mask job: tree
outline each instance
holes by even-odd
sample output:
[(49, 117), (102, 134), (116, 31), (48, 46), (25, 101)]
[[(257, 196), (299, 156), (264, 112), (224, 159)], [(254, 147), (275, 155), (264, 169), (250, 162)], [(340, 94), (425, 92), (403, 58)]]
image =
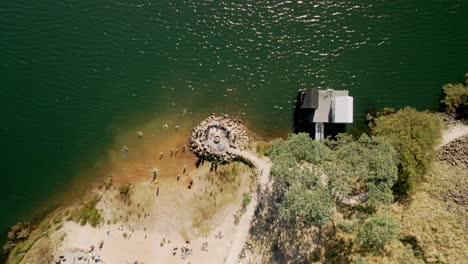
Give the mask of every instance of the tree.
[(356, 240), (358, 245), (367, 249), (376, 250), (382, 250), (385, 245), (390, 241), (396, 238), (400, 231), (400, 227), (396, 220), (390, 217), (384, 216), (375, 216), (366, 220), (360, 229), (357, 235)]
[(439, 142), (441, 137), (441, 126), (439, 117), (435, 114), (424, 111), (418, 111), (412, 108), (403, 108), (395, 113), (374, 118), (370, 124), (370, 129), (372, 134), (378, 136), (382, 136), (391, 143), (396, 150), (400, 161), (399, 170), (399, 177), (394, 189), (398, 194), (405, 194), (411, 191), (415, 183), (419, 182), (428, 168), (435, 155), (435, 148)]
[(291, 162), (300, 163), (307, 162), (311, 164), (318, 164), (322, 159), (326, 158), (329, 153), (328, 149), (319, 142), (311, 139), (307, 133), (291, 134), (287, 140), (280, 139), (276, 139), (272, 141), (272, 145), (269, 151), (269, 156), (273, 162), (277, 161), (282, 158), (286, 156)]
[(447, 84), (443, 86), (443, 90), (444, 96), (441, 102), (443, 107), (447, 113), (452, 114), (457, 114), (463, 117), (468, 117), (468, 72), (465, 75), (465, 84)]
[(394, 148), (382, 138), (378, 137), (370, 137), (364, 133), (357, 141), (350, 140), (349, 136), (343, 135), (339, 136), (335, 146), (334, 157), (326, 166), (325, 170), (329, 178), (329, 188), (332, 194), (338, 193), (344, 196), (350, 196), (362, 194), (367, 194), (368, 198), (365, 203), (370, 206), (377, 206), (381, 204), (388, 204), (393, 201), (392, 188), (398, 177), (398, 161), (397, 154)]
[(279, 204), (280, 216), (294, 224), (299, 222), (308, 226), (313, 225), (321, 226), (332, 218), (334, 204), (332, 196), (326, 191), (325, 187), (321, 184), (318, 167), (321, 160), (328, 158), (329, 154), (329, 149), (319, 142), (312, 140), (306, 133), (299, 133), (301, 134), (291, 135), (286, 140), (280, 139), (273, 140), (269, 155), (273, 162), (271, 173), (282, 188), (279, 190), (283, 196), (282, 202)]
[(322, 187), (318, 186), (312, 189), (308, 189), (301, 185), (296, 185), (289, 189), (285, 194), (284, 200), (282, 204), (280, 204), (280, 216), (284, 219), (290, 221), (294, 224), (299, 222), (307, 226), (315, 225), (320, 226), (330, 221), (332, 217), (334, 203), (332, 198), (326, 190)]
[(319, 181), (317, 167), (321, 160), (329, 158), (329, 150), (322, 143), (312, 140), (306, 133), (292, 134), (286, 140), (282, 139), (277, 139), (273, 140), (269, 152), (269, 156), (273, 163), (270, 173), (280, 181), (284, 188), (288, 188), (293, 185), (299, 183), (303, 184), (308, 188), (315, 186)]

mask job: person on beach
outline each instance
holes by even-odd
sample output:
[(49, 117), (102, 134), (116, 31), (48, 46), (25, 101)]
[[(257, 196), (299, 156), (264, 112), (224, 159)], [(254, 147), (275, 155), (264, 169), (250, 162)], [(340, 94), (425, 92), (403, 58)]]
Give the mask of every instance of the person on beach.
[(177, 156), (178, 150), (179, 149), (175, 148), (175, 156)]
[(158, 169), (156, 168), (154, 168), (152, 172), (153, 172), (153, 180), (151, 181), (155, 182), (157, 178), (158, 173)]
[(180, 179), (180, 176), (177, 176), (177, 181), (181, 180)]
[(191, 179), (189, 183), (188, 189), (191, 189), (193, 184), (193, 180)]
[(159, 187), (158, 185), (156, 194), (158, 197), (159, 193)]
[(182, 151), (185, 152), (186, 150), (186, 145), (183, 145)]
[(183, 174), (185, 174), (186, 170), (186, 165), (184, 165), (183, 168)]
[(164, 153), (162, 152), (161, 151), (159, 159), (161, 160), (163, 157)]

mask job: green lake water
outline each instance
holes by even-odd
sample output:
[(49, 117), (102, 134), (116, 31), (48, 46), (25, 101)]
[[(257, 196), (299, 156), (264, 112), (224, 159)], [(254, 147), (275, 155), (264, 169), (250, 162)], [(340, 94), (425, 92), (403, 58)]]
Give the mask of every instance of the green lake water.
[(409, 105), (422, 109), (437, 110), (441, 85), (447, 82), (459, 82), (468, 70), (468, 0), (411, 0), (275, 1), (271, 0), (240, 1), (175, 0), (171, 1), (97, 0), (39, 0), (33, 1), (13, 0), (0, 2), (0, 96), (1, 114), (0, 139), (1, 144), (0, 231), (5, 232), (8, 226), (19, 220), (28, 220), (40, 213), (53, 195), (73, 191), (81, 171), (90, 169), (111, 144), (114, 137), (133, 124), (187, 111), (189, 118), (201, 118), (212, 112), (225, 112), (242, 116), (252, 130), (263, 136), (283, 135), (291, 130), (294, 101), (298, 89), (307, 87), (320, 88), (348, 89), (354, 98), (356, 125), (349, 128), (358, 131), (369, 108), (388, 106), (399, 107)]

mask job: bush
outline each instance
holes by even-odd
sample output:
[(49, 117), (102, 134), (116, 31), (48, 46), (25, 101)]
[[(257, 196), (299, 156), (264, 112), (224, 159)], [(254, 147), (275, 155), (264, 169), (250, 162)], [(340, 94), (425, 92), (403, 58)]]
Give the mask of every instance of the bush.
[(424, 111), (418, 111), (412, 108), (404, 108), (392, 114), (380, 116), (371, 120), (370, 126), (371, 132), (374, 135), (385, 137), (393, 146), (396, 150), (400, 161), (399, 170), (399, 178), (393, 190), (400, 194), (405, 194), (411, 191), (414, 185), (419, 182), (424, 174), (427, 170), (435, 155), (435, 148), (439, 142), (441, 137), (441, 125), (439, 117), (435, 114)]
[(468, 117), (468, 72), (465, 75), (465, 84), (447, 84), (442, 87), (444, 95), (443, 99), (441, 100), (442, 106), (447, 114), (457, 114), (463, 117)]
[(342, 231), (346, 233), (352, 233), (354, 231), (355, 227), (355, 223), (353, 221), (349, 220), (343, 220), (337, 223), (337, 228)]
[(392, 240), (396, 238), (400, 231), (400, 227), (396, 220), (390, 217), (384, 216), (375, 216), (366, 220), (360, 229), (356, 238), (356, 241), (358, 245), (367, 249), (376, 250), (382, 250), (385, 245)]
[(245, 210), (245, 208), (249, 205), (251, 201), (251, 197), (250, 193), (246, 192), (244, 194), (243, 192), (242, 203), (242, 209)]

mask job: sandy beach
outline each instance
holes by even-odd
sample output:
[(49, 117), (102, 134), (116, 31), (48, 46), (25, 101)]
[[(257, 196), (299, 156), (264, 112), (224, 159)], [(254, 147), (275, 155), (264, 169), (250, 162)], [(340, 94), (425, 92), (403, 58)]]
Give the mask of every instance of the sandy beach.
[[(55, 255), (66, 259), (60, 263), (86, 263), (90, 259), (99, 259), (103, 263), (168, 263), (222, 263), (228, 252), (237, 228), (233, 217), (240, 207), (242, 193), (248, 191), (251, 179), (250, 175), (250, 169), (242, 165), (243, 175), (237, 179), (231, 190), (225, 190), (212, 199), (210, 193), (217, 192), (206, 176), (209, 172), (209, 165), (205, 164), (197, 170), (183, 177), (178, 181), (174, 178), (162, 179), (157, 182), (144, 181), (133, 185), (128, 200), (123, 200), (117, 189), (105, 191), (97, 206), (108, 221), (100, 227), (83, 226), (71, 221), (66, 222), (60, 231), (66, 234), (64, 240), (56, 250)], [(190, 178), (194, 183), (192, 189), (187, 188)], [(160, 192), (156, 194), (158, 186)], [(98, 244), (102, 243), (102, 249)]]

